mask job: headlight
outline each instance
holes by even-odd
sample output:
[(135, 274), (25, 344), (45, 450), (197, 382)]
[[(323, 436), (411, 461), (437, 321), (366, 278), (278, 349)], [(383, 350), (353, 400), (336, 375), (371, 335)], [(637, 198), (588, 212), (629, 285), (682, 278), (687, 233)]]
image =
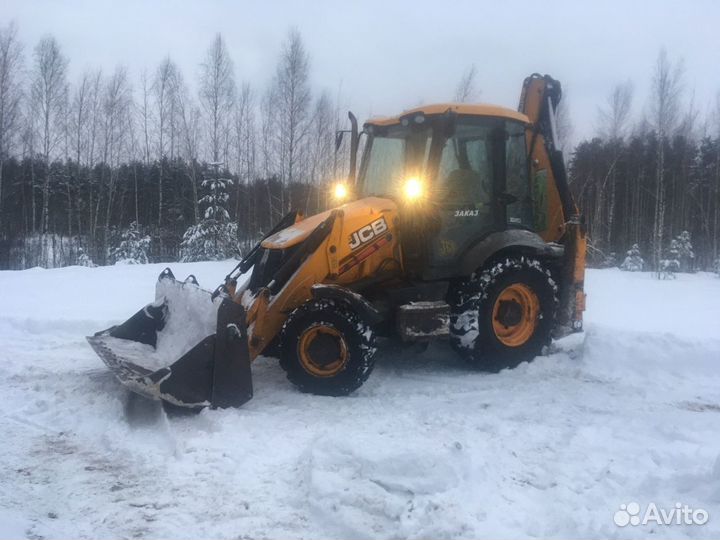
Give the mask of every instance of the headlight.
[(349, 193), (347, 186), (343, 183), (337, 183), (333, 189), (333, 195), (336, 200), (341, 201), (347, 198)]
[(411, 177), (406, 180), (403, 186), (403, 192), (406, 199), (410, 201), (415, 201), (422, 197), (424, 189), (421, 181), (416, 177)]

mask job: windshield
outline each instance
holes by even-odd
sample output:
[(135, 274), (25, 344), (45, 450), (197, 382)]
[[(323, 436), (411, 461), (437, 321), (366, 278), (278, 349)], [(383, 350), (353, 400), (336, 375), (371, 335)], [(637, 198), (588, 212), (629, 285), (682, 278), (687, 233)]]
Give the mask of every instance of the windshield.
[(425, 172), (425, 168), (430, 149), (431, 137), (431, 129), (413, 129), (402, 126), (395, 126), (375, 133), (368, 142), (369, 146), (366, 151), (362, 174), (363, 178), (362, 187), (363, 196), (386, 196), (392, 194), (405, 178), (415, 175), (421, 175)]

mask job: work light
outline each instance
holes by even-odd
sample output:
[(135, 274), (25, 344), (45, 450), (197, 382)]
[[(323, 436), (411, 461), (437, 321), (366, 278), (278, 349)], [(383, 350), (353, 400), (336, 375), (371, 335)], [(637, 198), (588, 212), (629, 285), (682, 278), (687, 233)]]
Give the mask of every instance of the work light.
[(334, 198), (340, 201), (345, 200), (348, 196), (348, 190), (346, 185), (342, 182), (338, 182), (333, 189), (333, 194)]
[(405, 197), (408, 201), (415, 201), (419, 199), (423, 196), (423, 191), (424, 191), (422, 183), (417, 177), (409, 177), (405, 182), (403, 186), (403, 190)]

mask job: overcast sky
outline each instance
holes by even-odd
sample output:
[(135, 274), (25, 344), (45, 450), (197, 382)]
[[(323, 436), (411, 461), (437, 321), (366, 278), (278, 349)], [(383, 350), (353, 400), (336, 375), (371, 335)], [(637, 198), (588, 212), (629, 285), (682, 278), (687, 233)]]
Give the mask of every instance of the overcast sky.
[(300, 30), (311, 58), (312, 84), (315, 90), (327, 89), (334, 97), (341, 87), (342, 101), (363, 119), (370, 115), (392, 114), (418, 104), (450, 100), (461, 74), (473, 63), (477, 66), (480, 101), (516, 107), (522, 78), (533, 72), (548, 73), (561, 81), (566, 90), (576, 139), (593, 134), (598, 108), (614, 85), (630, 78), (635, 84), (634, 114), (638, 118), (645, 109), (652, 70), (659, 51), (665, 45), (671, 59), (684, 59), (686, 89), (702, 116), (707, 116), (720, 90), (720, 2), (716, 1), (524, 1), (370, 1), (246, 1), (214, 0), (197, 1), (79, 0), (0, 0), (0, 24), (15, 19), (28, 54), (43, 34), (55, 34), (70, 62), (70, 75), (73, 80), (86, 68), (101, 67), (108, 73), (119, 63), (127, 66), (136, 82), (143, 69), (151, 70), (168, 54), (179, 64), (188, 83), (196, 84), (199, 64), (215, 33), (222, 32), (235, 65), (237, 81), (248, 81), (261, 92), (271, 78), (284, 36), (292, 26)]

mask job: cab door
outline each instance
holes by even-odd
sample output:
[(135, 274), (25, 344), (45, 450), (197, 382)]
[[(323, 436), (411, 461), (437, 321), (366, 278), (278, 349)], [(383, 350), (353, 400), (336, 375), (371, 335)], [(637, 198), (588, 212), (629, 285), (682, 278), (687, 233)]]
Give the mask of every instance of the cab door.
[(429, 261), (430, 273), (438, 275), (452, 275), (459, 259), (469, 248), (493, 231), (499, 231), (511, 228), (530, 228), (532, 216), (527, 177), (527, 162), (524, 125), (517, 122), (507, 122), (503, 119), (483, 117), (461, 118), (457, 120), (452, 136), (448, 137), (439, 155), (435, 186), (435, 205), (438, 224), (437, 233), (430, 238)]

